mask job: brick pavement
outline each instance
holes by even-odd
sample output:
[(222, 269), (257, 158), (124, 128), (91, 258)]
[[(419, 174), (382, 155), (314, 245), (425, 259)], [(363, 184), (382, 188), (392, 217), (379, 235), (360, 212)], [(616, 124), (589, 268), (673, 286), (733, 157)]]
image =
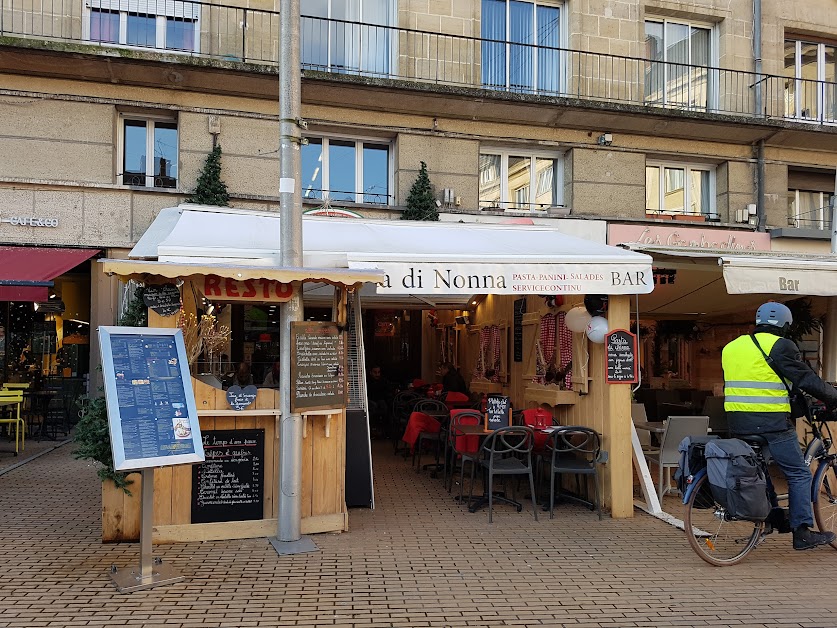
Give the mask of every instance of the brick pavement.
[(837, 575), (837, 553), (829, 549), (799, 554), (790, 550), (790, 537), (774, 537), (736, 568), (717, 569), (704, 564), (690, 551), (682, 532), (642, 513), (628, 521), (599, 520), (583, 507), (561, 504), (554, 520), (533, 521), (531, 514), (500, 506), (490, 527), (485, 512), (471, 514), (452, 501), (437, 479), (415, 474), (403, 459), (394, 457), (386, 444), (376, 445), (377, 510), (352, 510), (349, 533), (316, 536), (319, 553), (279, 558), (264, 539), (157, 546), (154, 552), (189, 577), (185, 583), (126, 595), (115, 593), (107, 572), (111, 564), (127, 566), (137, 562), (137, 544), (102, 545), (99, 541), (100, 521), (99, 484), (92, 465), (71, 459), (71, 446), (62, 447), (0, 477), (0, 627), (81, 626), (205, 627), (284, 626), (409, 626), (420, 627), (499, 626), (822, 626), (837, 627), (837, 603), (830, 596), (834, 577), (825, 577), (821, 593), (810, 576), (814, 567), (828, 576)]

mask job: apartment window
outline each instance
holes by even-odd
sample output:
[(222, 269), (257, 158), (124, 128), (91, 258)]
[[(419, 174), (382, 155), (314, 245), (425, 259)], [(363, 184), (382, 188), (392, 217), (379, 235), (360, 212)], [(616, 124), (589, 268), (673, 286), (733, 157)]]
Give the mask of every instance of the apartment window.
[(513, 210), (540, 210), (560, 205), (560, 181), (562, 174), (560, 157), (553, 154), (525, 154), (503, 151), (485, 151), (480, 155), (479, 190), (480, 208), (497, 208)]
[(481, 52), (482, 84), (487, 87), (521, 92), (560, 93), (561, 79), (561, 4), (553, 2), (514, 0), (481, 0)]
[(784, 74), (786, 78), (785, 85), (785, 110), (788, 117), (806, 120), (837, 122), (837, 46), (823, 43), (817, 43), (795, 40), (785, 40), (785, 51)]
[(788, 204), (789, 224), (795, 227), (813, 229), (824, 229), (831, 222), (830, 211), (830, 205), (831, 193), (798, 189), (788, 191)]
[(395, 27), (397, 14), (397, 0), (308, 0), (303, 4), (301, 27), (301, 53), (303, 66), (335, 72), (356, 73), (385, 76), (389, 75), (394, 64), (392, 57), (395, 46)]
[(386, 205), (390, 204), (391, 175), (390, 160), (390, 145), (374, 141), (321, 137), (308, 137), (308, 144), (302, 147), (302, 175), (303, 197), (309, 199), (332, 200)]
[(175, 0), (157, 3), (152, 0), (138, 0), (127, 3), (116, 0), (90, 0), (87, 4), (86, 39), (97, 42), (146, 48), (155, 48), (191, 52), (198, 52), (200, 6), (194, 3)]
[(709, 68), (713, 61), (712, 30), (709, 26), (677, 21), (649, 19), (645, 21), (646, 45), (645, 83), (645, 103), (705, 110), (710, 107), (710, 86), (712, 74)]
[(178, 131), (176, 121), (158, 119), (122, 118), (121, 123), (119, 143), (120, 147), (121, 170), (118, 176), (119, 183), (125, 185), (160, 188), (176, 188), (178, 177)]
[(649, 163), (646, 167), (646, 212), (655, 214), (716, 216), (714, 197), (715, 175), (714, 168), (701, 165), (687, 165), (676, 163)]

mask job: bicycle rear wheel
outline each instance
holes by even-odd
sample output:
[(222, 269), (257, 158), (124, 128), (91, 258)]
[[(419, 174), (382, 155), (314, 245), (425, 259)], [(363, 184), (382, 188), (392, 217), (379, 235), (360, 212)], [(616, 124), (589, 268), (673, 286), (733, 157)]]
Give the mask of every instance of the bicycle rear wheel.
[(747, 553), (753, 549), (758, 541), (763, 524), (746, 521), (726, 519), (726, 510), (712, 498), (708, 485), (708, 477), (704, 476), (698, 481), (691, 494), (685, 510), (684, 527), (689, 544), (702, 560), (716, 566), (731, 566), (741, 561)]
[[(812, 494), (818, 497), (813, 505), (816, 523), (820, 531), (829, 531), (837, 533), (837, 462), (831, 461), (822, 463), (816, 472)], [(829, 544), (837, 550), (837, 540)]]

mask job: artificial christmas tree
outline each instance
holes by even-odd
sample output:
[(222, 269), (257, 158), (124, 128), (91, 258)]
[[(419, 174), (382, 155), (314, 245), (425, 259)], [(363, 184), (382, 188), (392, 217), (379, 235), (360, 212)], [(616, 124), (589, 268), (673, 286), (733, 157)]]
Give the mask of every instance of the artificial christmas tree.
[(437, 208), (425, 162), (421, 161), (421, 165), (419, 174), (411, 189), (406, 202), (407, 207), (401, 216), (402, 220), (438, 221), (439, 219)]
[(226, 185), (221, 179), (221, 144), (216, 144), (206, 160), (197, 181), (197, 185), (193, 194), (187, 201), (191, 203), (219, 206), (229, 206), (229, 195)]

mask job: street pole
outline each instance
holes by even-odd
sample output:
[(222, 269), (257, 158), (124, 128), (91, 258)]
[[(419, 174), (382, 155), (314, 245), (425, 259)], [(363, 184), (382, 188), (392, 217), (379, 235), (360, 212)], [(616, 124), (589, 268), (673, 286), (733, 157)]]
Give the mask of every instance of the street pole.
[[(280, 128), (280, 184), (279, 189), (281, 226), (280, 247), (281, 265), (287, 267), (303, 267), (302, 239), (301, 174), (301, 80), (300, 47), (300, 0), (282, 0), (280, 17), (279, 94)], [(301, 494), (302, 418), (300, 414), (291, 412), (291, 325), (302, 320), (303, 315), (300, 286), (295, 282), (291, 299), (281, 306), (280, 359), (281, 368), (280, 385), (280, 439), (277, 537), (274, 546), (279, 553), (294, 553), (308, 549), (294, 549), (282, 544), (298, 542), (301, 538)]]
[[(827, 300), (827, 305), (823, 337), (823, 379), (830, 382), (837, 382), (837, 296), (829, 296)], [(837, 172), (835, 178), (835, 190), (829, 205), (831, 225), (831, 255), (837, 254)]]

